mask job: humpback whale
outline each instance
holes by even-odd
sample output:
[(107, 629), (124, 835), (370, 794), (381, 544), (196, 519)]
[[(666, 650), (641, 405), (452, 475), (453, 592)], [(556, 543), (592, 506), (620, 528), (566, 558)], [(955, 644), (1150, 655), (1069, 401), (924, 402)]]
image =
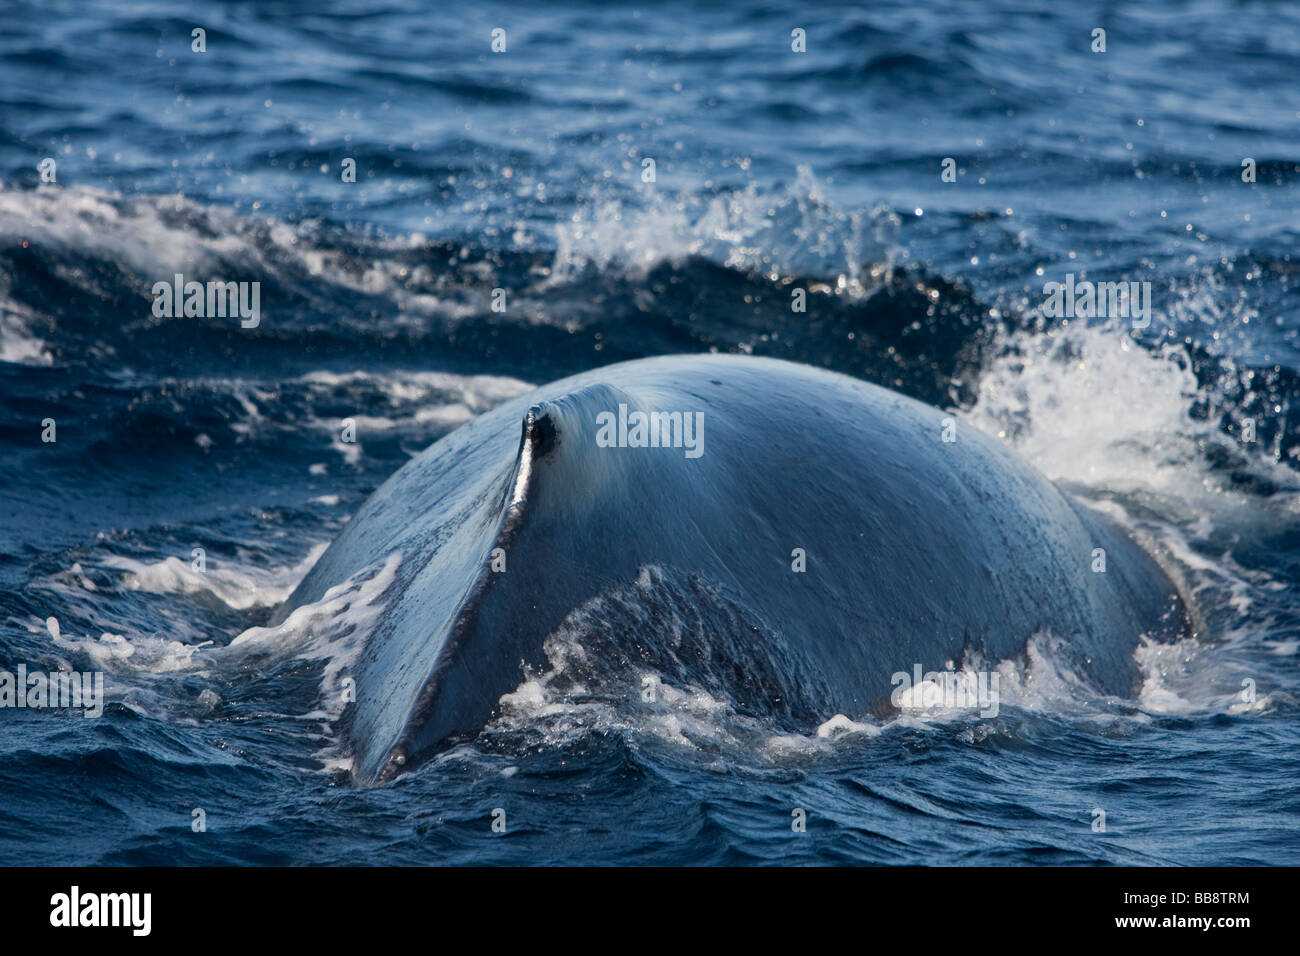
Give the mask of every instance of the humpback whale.
[[(1070, 497), (996, 440), (944, 411), (839, 373), (767, 358), (702, 354), (636, 360), (578, 374), (506, 402), (445, 436), (397, 471), (367, 500), (272, 619), (272, 625), (369, 568), (401, 558), (375, 624), (354, 664), (355, 696), (342, 717), (358, 782), (384, 781), (481, 730), (525, 674), (546, 664), (543, 643), (581, 607), (610, 594), (624, 611), (599, 638), (623, 642), (617, 652), (723, 695), (734, 707), (807, 729), (837, 714), (890, 713), (891, 675), (920, 664), (937, 669), (972, 652), (993, 661), (1023, 656), (1029, 638), (1045, 632), (1103, 693), (1128, 696), (1139, 679), (1133, 651), (1141, 638), (1165, 641), (1189, 632), (1187, 611), (1166, 571), (1116, 525)], [(634, 608), (638, 582), (671, 596)]]

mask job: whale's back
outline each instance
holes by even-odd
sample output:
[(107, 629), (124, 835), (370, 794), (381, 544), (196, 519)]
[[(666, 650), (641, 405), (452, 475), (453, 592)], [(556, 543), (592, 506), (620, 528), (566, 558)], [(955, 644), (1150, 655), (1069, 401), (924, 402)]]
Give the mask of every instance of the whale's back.
[[(681, 599), (630, 611), (620, 654), (654, 661), (682, 679), (726, 695), (736, 707), (795, 723), (886, 709), (895, 672), (940, 668), (971, 650), (994, 660), (1018, 655), (1035, 632), (1051, 631), (1104, 692), (1128, 695), (1137, 677), (1132, 651), (1141, 635), (1165, 639), (1185, 628), (1181, 603), (1170, 580), (1143, 550), (986, 435), (936, 409), (842, 375), (773, 360), (704, 356), (641, 360), (574, 376), (498, 407), (431, 446), (374, 493), (277, 614), (277, 619), (398, 552), (402, 559), (377, 626), (356, 666), (357, 699), (348, 716), (358, 778), (378, 778), (479, 729), (528, 668), (543, 665), (542, 642), (582, 605), (651, 579)], [(637, 413), (653, 414), (660, 447), (637, 447)], [(1105, 572), (1093, 571), (1097, 548), (1105, 551)]]

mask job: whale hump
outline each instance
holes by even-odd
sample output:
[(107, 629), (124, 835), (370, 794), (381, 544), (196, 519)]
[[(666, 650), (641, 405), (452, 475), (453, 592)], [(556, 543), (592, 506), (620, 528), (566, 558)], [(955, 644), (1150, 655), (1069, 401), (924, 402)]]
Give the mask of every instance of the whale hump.
[[(797, 728), (832, 716), (889, 712), (892, 675), (920, 665), (933, 671), (972, 652), (991, 662), (1022, 654), (1029, 638), (1044, 630), (1063, 643), (1077, 667), (1107, 693), (1129, 694), (1138, 678), (1133, 650), (1141, 636), (1167, 640), (1187, 630), (1186, 610), (1167, 574), (1130, 538), (972, 426), (961, 425), (955, 443), (942, 438), (947, 413), (848, 377), (776, 360), (723, 356), (644, 359), (574, 376), (499, 406), (441, 439), (398, 471), (366, 502), (279, 611), (278, 619), (349, 578), (401, 555), (377, 622), (355, 664), (356, 698), (343, 716), (359, 781), (381, 780), (480, 731), (529, 670), (545, 665), (544, 642), (582, 608), (601, 610), (591, 640), (611, 642), (610, 660), (631, 661), (721, 696), (736, 707)], [(1106, 573), (1088, 567), (1096, 547), (1106, 551)]]

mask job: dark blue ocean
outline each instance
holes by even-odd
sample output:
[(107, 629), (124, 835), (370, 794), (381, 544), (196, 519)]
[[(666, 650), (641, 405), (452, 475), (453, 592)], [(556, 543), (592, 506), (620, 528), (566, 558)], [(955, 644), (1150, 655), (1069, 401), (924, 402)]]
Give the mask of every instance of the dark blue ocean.
[[(392, 0), (152, 3), (0, 0), (0, 670), (102, 672), (106, 702), (97, 720), (66, 710), (0, 707), (0, 864), (1300, 864), (1300, 6), (1286, 2), (726, 4), (448, 4)], [(774, 356), (836, 369), (952, 410), (1003, 440), (1058, 484), (1134, 531), (1180, 579), (1201, 623), (1196, 639), (1137, 649), (1143, 684), (1129, 700), (1103, 696), (1045, 650), (1005, 664), (997, 717), (952, 711), (826, 722), (792, 735), (688, 684), (668, 687), (657, 706), (582, 689), (563, 655), (521, 681), (481, 736), (382, 786), (357, 786), (325, 687), (365, 638), (366, 607), (333, 603), (302, 625), (262, 627), (370, 492), (432, 441), (529, 386), (630, 357), (709, 351)], [(260, 283), (260, 319), (155, 316), (152, 287), (175, 276)], [(1075, 279), (1150, 283), (1150, 322), (1043, 315), (1044, 283)]]

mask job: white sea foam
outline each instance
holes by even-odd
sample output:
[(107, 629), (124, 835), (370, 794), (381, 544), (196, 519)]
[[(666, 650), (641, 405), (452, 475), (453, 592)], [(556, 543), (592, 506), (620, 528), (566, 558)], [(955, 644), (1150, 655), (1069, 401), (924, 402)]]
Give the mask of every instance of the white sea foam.
[[(1293, 490), (1296, 478), (1264, 445), (1241, 444), (1219, 430), (1215, 423), (1192, 414), (1198, 400), (1218, 409), (1225, 402), (1218, 382), (1200, 387), (1184, 346), (1141, 347), (1122, 327), (1075, 325), (1041, 332), (1018, 332), (1002, 339), (1000, 353), (980, 380), (977, 398), (968, 419), (986, 432), (1000, 437), (1052, 479), (1094, 491), (1136, 495), (1162, 509), (1170, 520), (1181, 521), (1207, 514), (1248, 521), (1259, 509), (1258, 495), (1237, 490), (1211, 469), (1205, 448), (1213, 444), (1247, 457), (1251, 468)], [(1287, 500), (1293, 509), (1299, 502), (1293, 491)]]
[(210, 594), (232, 609), (245, 610), (255, 607), (275, 607), (282, 603), (328, 546), (318, 542), (296, 566), (266, 569), (229, 563), (217, 556), (206, 556), (203, 571), (197, 570), (192, 562), (172, 556), (156, 562), (147, 562), (123, 556), (109, 556), (100, 561), (103, 566), (124, 572), (123, 583), (127, 588), (155, 593)]
[[(737, 712), (731, 704), (696, 686), (679, 686), (649, 669), (622, 676), (626, 692), (612, 697), (569, 679), (575, 664), (585, 660), (581, 634), (571, 629), (546, 641), (547, 666), (500, 699), (501, 713), (487, 728), (487, 734), (539, 734), (551, 745), (559, 745), (595, 733), (615, 733), (631, 740), (653, 740), (698, 754), (740, 750), (778, 765), (853, 742), (906, 731), (947, 734), (973, 742), (1004, 729), (1015, 714), (1047, 716), (1110, 734), (1127, 734), (1159, 716), (1173, 714), (1238, 714), (1269, 709), (1273, 701), (1265, 692), (1251, 697), (1236, 683), (1248, 672), (1239, 668), (1225, 670), (1213, 647), (1193, 640), (1165, 646), (1145, 641), (1136, 654), (1142, 686), (1132, 701), (1103, 695), (1075, 665), (1067, 646), (1046, 632), (1030, 638), (1021, 657), (991, 663), (972, 656), (954, 669), (958, 680), (973, 688), (979, 673), (991, 667), (997, 678), (998, 715), (989, 717), (967, 706), (945, 706), (940, 698), (927, 698), (927, 706), (907, 708), (882, 717), (833, 714), (807, 733), (776, 731), (767, 721)], [(646, 686), (655, 689), (651, 702), (640, 696)]]
[(655, 190), (636, 204), (592, 194), (568, 220), (556, 224), (552, 280), (563, 281), (588, 266), (604, 269), (614, 266), (638, 275), (661, 264), (699, 255), (731, 268), (767, 275), (774, 280), (787, 275), (834, 276), (830, 289), (861, 296), (891, 267), (898, 217), (883, 204), (868, 212), (843, 213), (828, 203), (810, 166), (799, 166), (793, 182), (777, 195), (751, 186), (701, 199), (695, 196), (675, 197)]
[(0, 293), (0, 362), (19, 364), (45, 366), (51, 365), (53, 361), (46, 342), (31, 332), (29, 327), (34, 317), (30, 312)]
[[(106, 700), (145, 714), (189, 722), (215, 713), (224, 699), (218, 689), (224, 685), (237, 700), (248, 672), (265, 673), (296, 661), (324, 661), (318, 691), (309, 697), (283, 702), (286, 711), (267, 715), (308, 722), (302, 736), (330, 767), (347, 765), (346, 747), (333, 735), (332, 725), (347, 705), (342, 681), (355, 664), (385, 606), (383, 597), (393, 581), (402, 557), (394, 551), (382, 564), (365, 569), (327, 592), (320, 600), (300, 607), (278, 626), (249, 628), (224, 647), (211, 640), (198, 640), (183, 616), (168, 615), (158, 632), (116, 631), (76, 634), (54, 617), (29, 623), (28, 631), (48, 635), (48, 651), (63, 670), (92, 668), (110, 676), (105, 685)], [(125, 586), (160, 594), (205, 592), (236, 610), (272, 606), (284, 600), (326, 547), (320, 543), (300, 562), (288, 568), (264, 569), (246, 567), (198, 572), (174, 558), (152, 563), (117, 557), (101, 563), (122, 573)], [(43, 580), (42, 587), (62, 593), (66, 601), (91, 610), (99, 605), (78, 600), (80, 565), (74, 571)], [(165, 679), (171, 677), (216, 681), (195, 696), (177, 693)]]
[[(318, 369), (300, 376), (297, 381), (322, 389), (359, 388), (376, 391), (396, 406), (409, 405), (418, 408), (417, 415), (444, 416), (446, 421), (459, 423), (533, 387), (530, 383), (507, 376), (471, 375), (426, 371), (402, 371), (379, 373), (356, 371), (342, 373)], [(429, 408), (429, 402), (455, 395), (456, 401), (451, 404), (441, 403)]]
[[(271, 280), (291, 270), (337, 286), (392, 298), (400, 312), (455, 317), (475, 314), (482, 303), (409, 292), (408, 288), (434, 279), (427, 266), (408, 267), (399, 256), (382, 255), (425, 245), (425, 237), (414, 235), (388, 240), (372, 239), (376, 257), (367, 267), (358, 268), (350, 252), (318, 244), (312, 240), (313, 222), (291, 225), (231, 208), (203, 205), (178, 194), (128, 196), (82, 185), (44, 186), (34, 190), (0, 190), (0, 233), (28, 238), (35, 245), (65, 249), (115, 260), (151, 282), (168, 279), (178, 271), (188, 275), (240, 273)], [(141, 320), (152, 321), (146, 285), (141, 287)]]
[(343, 680), (354, 667), (386, 605), (383, 597), (394, 581), (402, 560), (400, 552), (390, 554), (379, 567), (366, 569), (328, 590), (320, 600), (298, 607), (282, 622), (276, 626), (250, 628), (233, 639), (228, 647), (213, 652), (223, 665), (240, 664), (265, 655), (279, 659), (320, 660), (325, 662), (320, 688), (319, 710), (299, 716), (335, 721), (342, 713), (347, 702)]

